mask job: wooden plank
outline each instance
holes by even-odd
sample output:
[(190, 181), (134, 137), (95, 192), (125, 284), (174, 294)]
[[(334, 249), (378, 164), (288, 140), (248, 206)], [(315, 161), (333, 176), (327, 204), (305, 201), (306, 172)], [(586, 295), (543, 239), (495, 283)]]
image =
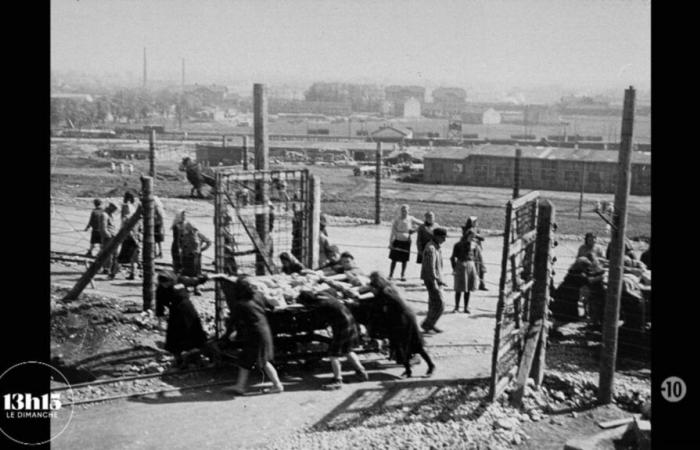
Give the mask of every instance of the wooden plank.
[(539, 321), (535, 324), (530, 326), (524, 338), (525, 341), (523, 353), (521, 358), (516, 379), (516, 388), (511, 398), (512, 403), (517, 406), (521, 405), (525, 390), (526, 383), (530, 373), (543, 325), (543, 321)]
[(510, 202), (512, 209), (518, 209), (525, 205), (531, 201), (537, 199), (540, 195), (539, 191), (533, 191), (523, 196), (513, 200)]
[(515, 374), (517, 367), (513, 367), (507, 374), (500, 378), (498, 382), (495, 386), (492, 401), (495, 401), (503, 392), (507, 386), (510, 380)]

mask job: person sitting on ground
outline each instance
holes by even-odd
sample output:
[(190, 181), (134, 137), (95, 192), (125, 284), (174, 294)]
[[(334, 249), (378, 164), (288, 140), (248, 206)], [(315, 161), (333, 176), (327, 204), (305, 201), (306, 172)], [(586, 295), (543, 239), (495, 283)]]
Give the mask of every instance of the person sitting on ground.
[(272, 334), (265, 311), (270, 310), (270, 305), (266, 304), (257, 292), (247, 276), (241, 276), (234, 280), (224, 274), (216, 274), (211, 277), (224, 280), (223, 289), (229, 309), (229, 317), (224, 338), (229, 338), (235, 329), (237, 332), (236, 339), (244, 343), (243, 350), (239, 359), (239, 371), (236, 385), (230, 389), (236, 394), (241, 395), (245, 393), (250, 371), (256, 368), (262, 369), (266, 375), (273, 383), (273, 388), (266, 391), (270, 393), (279, 393), (285, 391), (275, 368), (271, 363), (274, 359), (274, 348)]
[(186, 285), (194, 285), (201, 284), (207, 281), (206, 276), (196, 278), (186, 277), (179, 277), (171, 271), (162, 271), (157, 276), (158, 285), (156, 291), (156, 317), (161, 318), (165, 313), (165, 308), (169, 309), (165, 345), (165, 349), (173, 354), (175, 358), (175, 365), (180, 366), (184, 364), (183, 352), (199, 348), (204, 354), (211, 354), (210, 350), (207, 346), (207, 335), (202, 326), (199, 314), (190, 300)]
[(415, 314), (392, 283), (376, 271), (370, 274), (370, 285), (373, 289), (377, 305), (382, 312), (383, 324), (388, 333), (391, 351), (397, 363), (404, 365), (405, 371), (401, 376), (412, 377), (411, 360), (415, 354), (419, 354), (428, 365), (427, 376), (431, 376), (435, 369), (435, 365), (426, 351), (421, 333), (418, 326)]
[(94, 207), (90, 215), (89, 221), (84, 231), (92, 229), (90, 239), (90, 246), (87, 252), (87, 256), (92, 256), (94, 249), (96, 245), (102, 245), (102, 241), (100, 232), (99, 225), (102, 215), (104, 211), (102, 208), (102, 202), (100, 199), (96, 199), (93, 201)]
[(485, 284), (485, 275), (487, 271), (486, 266), (483, 260), (483, 241), (486, 239), (480, 235), (477, 223), (477, 216), (469, 216), (463, 228), (463, 234), (471, 230), (473, 233), (473, 238), (476, 244), (474, 251), (475, 263), (479, 280), (479, 285), (478, 289), (484, 291), (488, 291)]
[(585, 257), (592, 261), (596, 259), (600, 261), (602, 259), (606, 260), (608, 259), (601, 246), (597, 244), (597, 236), (591, 232), (586, 233), (584, 238), (584, 242), (579, 248), (577, 252), (577, 258), (581, 257)]
[(326, 292), (314, 293), (310, 291), (301, 291), (297, 302), (312, 308), (315, 314), (324, 322), (325, 326), (330, 326), (332, 330), (332, 339), (329, 345), (328, 353), (334, 377), (332, 382), (324, 386), (324, 389), (338, 389), (342, 387), (343, 380), (339, 358), (345, 356), (355, 370), (359, 378), (365, 381), (369, 380), (369, 376), (353, 350), (359, 343), (359, 333), (357, 324), (350, 310), (343, 303)]

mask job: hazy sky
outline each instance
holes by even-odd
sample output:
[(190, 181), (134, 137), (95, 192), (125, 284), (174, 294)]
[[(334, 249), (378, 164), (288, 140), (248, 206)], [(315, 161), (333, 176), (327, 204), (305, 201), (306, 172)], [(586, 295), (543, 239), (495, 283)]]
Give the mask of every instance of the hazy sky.
[(630, 84), (642, 89), (649, 87), (651, 55), (650, 2), (642, 0), (456, 0), (325, 0), (51, 0), (51, 63), (54, 70), (74, 70), (97, 74), (133, 72), (139, 78), (142, 72), (143, 48), (147, 47), (150, 79), (179, 80), (181, 59), (186, 59), (188, 81), (240, 80), (275, 81), (287, 78), (301, 80), (364, 80), (377, 83), (398, 82), (419, 84), (454, 83), (463, 86), (475, 83), (490, 83), (507, 87), (550, 83), (607, 88), (625, 87)]

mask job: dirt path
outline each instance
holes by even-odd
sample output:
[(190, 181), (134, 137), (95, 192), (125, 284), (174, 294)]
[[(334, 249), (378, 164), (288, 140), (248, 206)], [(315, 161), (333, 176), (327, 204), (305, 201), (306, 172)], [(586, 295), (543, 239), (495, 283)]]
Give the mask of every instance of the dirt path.
[[(283, 380), (288, 391), (279, 396), (255, 396), (235, 398), (218, 388), (169, 395), (159, 398), (145, 398), (77, 409), (69, 428), (51, 444), (55, 448), (149, 448), (160, 447), (185, 448), (218, 446), (231, 447), (263, 444), (272, 438), (346, 414), (351, 414), (382, 400), (377, 394), (399, 383), (406, 399), (410, 399), (418, 381), (395, 381), (403, 369), (384, 361), (367, 364), (372, 378), (369, 382), (348, 384), (339, 392), (320, 392), (319, 386), (331, 377), (327, 362), (311, 372), (285, 374)], [(431, 383), (486, 377), (489, 373), (502, 239), (493, 236), (485, 241), (484, 255), (488, 268), (489, 292), (475, 292), (471, 304), (472, 315), (445, 313), (439, 324), (446, 332), (427, 338), (428, 349), (439, 368)], [(362, 269), (387, 271), (389, 225), (329, 226), (329, 237), (342, 249), (351, 251)], [(82, 252), (87, 249), (88, 233), (82, 232), (90, 206), (89, 198), (57, 202), (52, 221), (52, 250)], [(117, 297), (126, 302), (138, 302), (141, 295), (141, 281), (106, 280), (104, 275), (98, 275), (89, 291)], [(199, 201), (163, 199), (169, 217), (183, 207), (204, 233), (212, 237), (211, 204)], [(421, 320), (427, 309), (427, 296), (419, 279), (414, 250), (407, 272), (407, 281), (398, 283)], [(52, 282), (70, 287), (85, 268), (56, 263), (52, 265)], [(577, 242), (562, 242), (555, 250), (559, 267), (568, 267), (576, 251)], [(213, 310), (213, 290), (208, 285), (202, 297), (195, 301), (200, 312)], [(458, 234), (453, 229), (442, 251), (447, 259)], [(453, 304), (453, 290), (446, 290), (446, 311), (451, 311)], [(423, 375), (425, 367), (422, 363), (415, 371), (416, 375)], [(205, 265), (212, 260), (214, 250), (208, 250)], [(557, 279), (566, 271), (559, 269)], [(165, 250), (164, 262), (170, 259)], [(446, 281), (452, 285), (449, 274)]]

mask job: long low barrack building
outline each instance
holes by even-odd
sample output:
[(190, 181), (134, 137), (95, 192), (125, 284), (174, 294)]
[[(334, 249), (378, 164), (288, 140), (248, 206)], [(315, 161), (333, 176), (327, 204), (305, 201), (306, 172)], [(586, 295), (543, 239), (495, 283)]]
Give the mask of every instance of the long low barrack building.
[[(520, 168), (520, 187), (527, 189), (562, 191), (581, 191), (581, 176), (584, 180), (583, 191), (593, 193), (615, 193), (618, 159), (618, 151), (544, 147), (523, 147)], [(435, 148), (424, 156), (424, 177), (424, 183), (479, 186), (490, 187), (513, 187), (516, 146), (488, 144), (471, 148)], [(634, 151), (632, 159), (631, 194), (636, 195), (651, 195), (651, 155), (646, 152)]]

